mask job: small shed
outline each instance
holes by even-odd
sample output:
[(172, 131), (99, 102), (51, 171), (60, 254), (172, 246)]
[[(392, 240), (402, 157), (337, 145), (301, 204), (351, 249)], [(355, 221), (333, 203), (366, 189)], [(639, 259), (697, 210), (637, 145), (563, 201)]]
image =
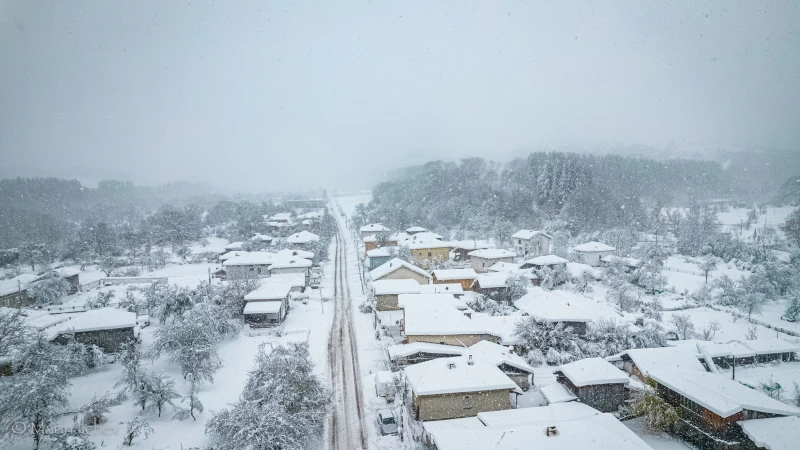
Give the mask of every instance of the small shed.
[(555, 373), (558, 382), (566, 387), (582, 402), (602, 412), (614, 412), (624, 405), (625, 399), (625, 388), (629, 381), (629, 375), (608, 362), (601, 358), (587, 358), (560, 366)]
[(121, 349), (124, 343), (135, 338), (137, 333), (136, 314), (131, 312), (115, 308), (103, 308), (90, 310), (76, 314), (68, 320), (59, 323), (54, 331), (59, 336), (53, 341), (58, 343), (66, 341), (71, 334), (75, 340), (85, 345), (96, 345), (107, 353), (115, 353)]
[(469, 290), (477, 277), (477, 273), (471, 268), (467, 268), (463, 269), (450, 269), (436, 270), (432, 272), (433, 284), (444, 284), (459, 283), (464, 290)]
[(246, 323), (255, 328), (280, 325), (283, 321), (286, 314), (286, 310), (282, 301), (253, 301), (246, 304), (244, 310), (244, 318)]

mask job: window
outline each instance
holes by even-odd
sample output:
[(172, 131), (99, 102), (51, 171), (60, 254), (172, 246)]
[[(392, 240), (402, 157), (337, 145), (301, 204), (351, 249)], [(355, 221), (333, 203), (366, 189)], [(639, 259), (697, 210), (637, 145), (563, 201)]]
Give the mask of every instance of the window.
[(464, 409), (472, 409), (473, 406), (472, 401), (472, 395), (465, 395), (463, 398), (464, 405)]
[(429, 251), (427, 255), (429, 257), (433, 256), (432, 255), (432, 252)]

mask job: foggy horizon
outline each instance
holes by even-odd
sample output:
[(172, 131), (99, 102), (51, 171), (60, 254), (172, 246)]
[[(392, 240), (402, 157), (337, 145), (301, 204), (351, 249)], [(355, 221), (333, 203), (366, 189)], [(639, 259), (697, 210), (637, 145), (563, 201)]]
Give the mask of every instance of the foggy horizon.
[(798, 3), (699, 3), (670, 5), (582, 3), (567, 13), (554, 5), (476, 3), (402, 4), (359, 2), (286, 5), (251, 3), (231, 8), (221, 4), (113, 4), (17, 2), (0, 5), (0, 41), (6, 43), (0, 62), (0, 176), (54, 176), (91, 182), (117, 178), (147, 185), (176, 181), (206, 182), (227, 190), (248, 192), (314, 188), (365, 189), (394, 168), (436, 160), (479, 156), (503, 162), (532, 151), (567, 150), (605, 153), (649, 148), (658, 157), (714, 157), (717, 152), (800, 148), (800, 85), (800, 40)]

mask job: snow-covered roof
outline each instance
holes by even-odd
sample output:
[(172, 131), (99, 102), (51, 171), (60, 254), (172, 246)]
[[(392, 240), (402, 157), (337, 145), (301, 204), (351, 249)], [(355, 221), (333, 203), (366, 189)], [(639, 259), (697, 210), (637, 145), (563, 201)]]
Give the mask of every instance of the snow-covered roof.
[(59, 333), (85, 332), (101, 330), (107, 330), (125, 328), (132, 328), (136, 326), (136, 314), (131, 312), (115, 308), (101, 308), (75, 314), (70, 320), (61, 323), (57, 325)]
[(376, 257), (388, 257), (392, 255), (392, 251), (393, 247), (380, 247), (367, 251), (367, 256), (371, 258)]
[(64, 267), (56, 270), (58, 274), (62, 277), (66, 278), (81, 274), (81, 270), (77, 268), (73, 267)]
[(274, 253), (266, 252), (244, 252), (240, 255), (223, 261), (222, 265), (226, 267), (229, 266), (256, 265), (268, 265), (272, 263), (276, 255)]
[(793, 416), (748, 420), (738, 422), (746, 435), (753, 441), (756, 446), (769, 450), (792, 450), (797, 449), (800, 438), (800, 418)]
[[(515, 427), (449, 428), (438, 429), (430, 434), (438, 450), (580, 450), (586, 449), (599, 450), (653, 450), (650, 446), (611, 414), (601, 414), (574, 421), (547, 422)], [(548, 436), (546, 430), (548, 426), (556, 426), (558, 434), (554, 436)]]
[(695, 344), (700, 353), (714, 358), (719, 357), (732, 356), (736, 358), (748, 358), (756, 356), (756, 352), (742, 343), (737, 341), (733, 341), (726, 343), (719, 343), (703, 341), (700, 341)]
[(538, 235), (543, 235), (549, 239), (553, 239), (550, 235), (542, 231), (522, 229), (515, 233), (510, 237), (517, 239), (529, 240)]
[(491, 273), (479, 274), (475, 280), (472, 285), (479, 284), (481, 288), (486, 289), (499, 288), (503, 288), (507, 287), (507, 280), (510, 275), (509, 273), (499, 272), (493, 272)]
[(482, 313), (471, 313), (471, 322), (485, 333), (497, 337), (501, 345), (516, 345), (518, 342), (518, 337), (515, 333), (516, 324), (522, 316), (518, 314), (514, 314), (505, 316), (493, 316)]
[(516, 354), (511, 352), (508, 347), (485, 340), (482, 340), (469, 347), (469, 352), (475, 357), (491, 363), (497, 366), (505, 364), (526, 372), (533, 373), (535, 369), (527, 363), (523, 358)]
[(408, 233), (404, 233), (404, 236), (397, 236), (400, 237), (404, 237), (409, 240), (413, 241), (428, 240), (439, 240), (443, 239), (443, 235), (428, 231), (417, 233), (413, 235), (409, 235)]
[(694, 353), (685, 349), (678, 347), (664, 347), (662, 348), (654, 348), (632, 349), (621, 354), (628, 356), (644, 376), (650, 376), (651, 371), (665, 367), (674, 367), (683, 370), (688, 370), (705, 373), (705, 369)]
[(237, 250), (241, 250), (244, 244), (243, 242), (239, 241), (235, 242), (233, 242), (228, 244), (223, 247), (225, 250), (232, 251)]
[(38, 279), (38, 275), (30, 273), (25, 273), (11, 279), (0, 281), (0, 296), (7, 295), (18, 291), (27, 289), (28, 285), (32, 282)]
[(631, 318), (624, 316), (608, 303), (587, 298), (572, 292), (561, 290), (545, 290), (540, 287), (533, 287), (528, 289), (528, 293), (514, 302), (514, 306), (541, 320), (556, 321), (572, 321), (609, 320), (630, 322)]
[(314, 252), (305, 250), (297, 249), (284, 249), (277, 252), (275, 256), (283, 258), (286, 257), (298, 257), (308, 259), (314, 259)]
[(798, 347), (796, 344), (792, 344), (778, 338), (772, 338), (770, 339), (748, 340), (742, 342), (750, 348), (760, 355), (783, 353), (798, 352)]
[(607, 384), (628, 383), (629, 379), (629, 375), (605, 360), (601, 358), (587, 358), (562, 365), (557, 369), (576, 386), (580, 387), (592, 385)]
[(524, 261), (523, 265), (544, 266), (556, 265), (561, 264), (565, 264), (569, 262), (567, 259), (560, 257), (556, 255), (545, 255), (539, 256)]
[(495, 246), (488, 241), (484, 240), (477, 240), (467, 239), (465, 240), (456, 240), (450, 241), (450, 247), (473, 251), (481, 249), (491, 249)]
[(378, 280), (395, 271), (403, 267), (404, 267), (416, 273), (424, 276), (430, 279), (431, 275), (426, 271), (403, 260), (398, 258), (393, 258), (370, 272), (370, 275), (373, 280)]
[(599, 252), (615, 251), (616, 248), (600, 242), (595, 241), (591, 241), (586, 243), (578, 245), (573, 247), (573, 251), (586, 253)]
[(429, 284), (420, 286), (420, 294), (462, 294), (464, 293), (462, 285), (459, 283), (449, 283), (445, 284)]
[(270, 216), (268, 220), (273, 221), (287, 221), (291, 219), (291, 213), (287, 212), (280, 212), (282, 213), (277, 213), (271, 216)]
[(419, 306), (435, 308), (442, 307), (453, 308), (459, 310), (464, 310), (468, 309), (467, 305), (462, 300), (458, 299), (452, 294), (432, 294), (410, 293), (398, 295), (398, 307), (403, 308)]
[(467, 317), (452, 304), (447, 305), (440, 302), (427, 303), (418, 301), (404, 303), (404, 311), (405, 321), (404, 326), (406, 335), (438, 335), (436, 336), (471, 334), (488, 334), (484, 328)]
[(304, 230), (297, 233), (292, 234), (287, 238), (287, 242), (294, 244), (307, 244), (307, 243), (319, 241), (320, 238), (319, 235), (313, 233), (306, 230)]
[(504, 249), (490, 248), (481, 249), (472, 251), (468, 253), (468, 256), (489, 259), (512, 258), (516, 256), (515, 252)]
[(559, 383), (552, 383), (547, 385), (540, 387), (540, 392), (548, 404), (555, 404), (571, 402), (578, 398), (564, 386)]
[(245, 295), (244, 300), (249, 302), (252, 301), (279, 300), (287, 298), (292, 287), (292, 284), (272, 281), (271, 278), (265, 281), (259, 288)]
[(372, 224), (368, 224), (361, 227), (360, 228), (360, 232), (382, 232), (389, 231), (389, 228), (379, 223), (374, 223)]
[(420, 286), (418, 282), (412, 279), (388, 279), (382, 280), (373, 281), (373, 288), (375, 295), (385, 295), (408, 294), (419, 294), (420, 290)]
[(573, 262), (568, 262), (566, 265), (567, 270), (571, 276), (576, 277), (582, 277), (584, 273), (588, 273), (592, 278), (596, 279), (600, 279), (602, 272), (596, 268), (586, 264)]
[(424, 353), (449, 356), (461, 356), (467, 348), (454, 346), (450, 345), (420, 342), (412, 342), (414, 343), (393, 345), (387, 347), (387, 352), (391, 361), (410, 356), (419, 353)]
[(229, 251), (219, 256), (219, 260), (224, 262), (224, 261), (240, 256), (241, 256), (246, 254), (250, 252), (242, 251)]
[(629, 267), (636, 267), (640, 264), (640, 260), (633, 258), (625, 257), (621, 257), (614, 255), (606, 255), (599, 258), (603, 262), (612, 264), (618, 262), (623, 264)]
[(282, 301), (251, 301), (253, 302), (248, 302), (245, 306), (243, 314), (247, 315), (250, 314), (272, 314), (279, 313), (281, 309), (282, 305)]
[(523, 408), (486, 412), (480, 412), (477, 416), (486, 427), (510, 427), (535, 424), (546, 422), (558, 422), (576, 420), (596, 416), (601, 414), (599, 411), (583, 403), (575, 402), (570, 403), (561, 403), (538, 407)]
[(291, 268), (303, 268), (310, 267), (314, 264), (311, 260), (296, 256), (294, 257), (278, 257), (274, 258), (272, 263), (269, 267), (270, 270), (276, 269)]
[(476, 392), (496, 390), (512, 390), (518, 387), (513, 381), (494, 365), (485, 361), (465, 355), (460, 357), (440, 358), (421, 363), (408, 366), (404, 370), (408, 382), (415, 395), (420, 396), (467, 392)]
[(306, 284), (306, 278), (304, 273), (297, 272), (289, 273), (280, 273), (271, 275), (271, 277), (267, 279), (267, 282), (280, 284), (284, 284), (288, 285), (292, 287), (304, 287)]
[(412, 237), (412, 238), (405, 241), (401, 244), (407, 246), (411, 249), (443, 248), (449, 248), (449, 243), (440, 240), (435, 238), (424, 238), (416, 239), (416, 237), (426, 233), (420, 233)]
[(800, 409), (783, 403), (738, 382), (717, 374), (673, 367), (657, 367), (649, 370), (649, 377), (663, 385), (713, 412), (723, 418), (729, 417), (743, 410), (748, 410), (772, 414), (787, 415), (800, 415)]
[(492, 272), (515, 272), (519, 271), (522, 264), (512, 263), (500, 261), (493, 264), (485, 270)]
[(427, 229), (419, 226), (413, 226), (406, 229), (406, 232), (410, 234), (413, 233), (417, 233), (429, 231)]
[(436, 270), (431, 273), (437, 280), (452, 280), (473, 279), (477, 278), (477, 273), (471, 268), (464, 268), (462, 269), (448, 269)]

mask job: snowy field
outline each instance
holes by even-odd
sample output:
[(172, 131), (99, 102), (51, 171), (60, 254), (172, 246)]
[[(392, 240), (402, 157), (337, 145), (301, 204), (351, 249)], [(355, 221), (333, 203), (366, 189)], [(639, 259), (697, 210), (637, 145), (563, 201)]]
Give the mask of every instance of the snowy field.
[(797, 208), (789, 206), (786, 207), (767, 207), (765, 214), (759, 214), (758, 219), (748, 228), (743, 228), (747, 220), (748, 214), (751, 208), (731, 208), (727, 211), (718, 213), (718, 217), (722, 225), (724, 231), (733, 231), (735, 236), (739, 232), (742, 240), (752, 240), (755, 230), (766, 226), (775, 227), (779, 234), (783, 237), (783, 232), (776, 228), (785, 222), (787, 217)]
[[(244, 386), (248, 372), (252, 367), (254, 357), (260, 345), (277, 345), (290, 342), (308, 342), (316, 373), (327, 383), (327, 342), (333, 314), (329, 299), (333, 294), (332, 262), (325, 265), (322, 289), (312, 290), (307, 304), (293, 301), (282, 328), (283, 336), (267, 335), (247, 336), (245, 331), (221, 344), (218, 351), (223, 361), (223, 367), (214, 374), (214, 382), (202, 384), (198, 396), (206, 409), (195, 420), (178, 421), (172, 418), (173, 413), (168, 406), (160, 419), (154, 414), (146, 415), (155, 433), (147, 439), (136, 439), (131, 447), (122, 447), (123, 421), (131, 421), (139, 412), (130, 399), (110, 409), (106, 425), (90, 436), (98, 448), (121, 449), (182, 449), (206, 446), (205, 424), (215, 412), (228, 407), (237, 400)], [(88, 402), (95, 396), (118, 390), (114, 385), (123, 378), (121, 364), (109, 364), (86, 375), (72, 379), (71, 406), (75, 408)], [(165, 276), (173, 283), (191, 287), (208, 278), (208, 268), (215, 268), (214, 264), (173, 264), (143, 276)], [(152, 362), (146, 361), (142, 366), (147, 371), (166, 374), (177, 383), (177, 390), (182, 396), (188, 389), (188, 384), (182, 379), (179, 367), (164, 357)], [(142, 350), (146, 351), (153, 341), (153, 332), (159, 324), (154, 320), (151, 326), (141, 330)], [(72, 295), (68, 300), (72, 304), (80, 304), (99, 290)], [(100, 287), (101, 292), (114, 291), (116, 299), (122, 298), (127, 286)], [(32, 449), (32, 440), (26, 439), (14, 444), (10, 449)], [(65, 417), (57, 426), (70, 426), (72, 417)]]

